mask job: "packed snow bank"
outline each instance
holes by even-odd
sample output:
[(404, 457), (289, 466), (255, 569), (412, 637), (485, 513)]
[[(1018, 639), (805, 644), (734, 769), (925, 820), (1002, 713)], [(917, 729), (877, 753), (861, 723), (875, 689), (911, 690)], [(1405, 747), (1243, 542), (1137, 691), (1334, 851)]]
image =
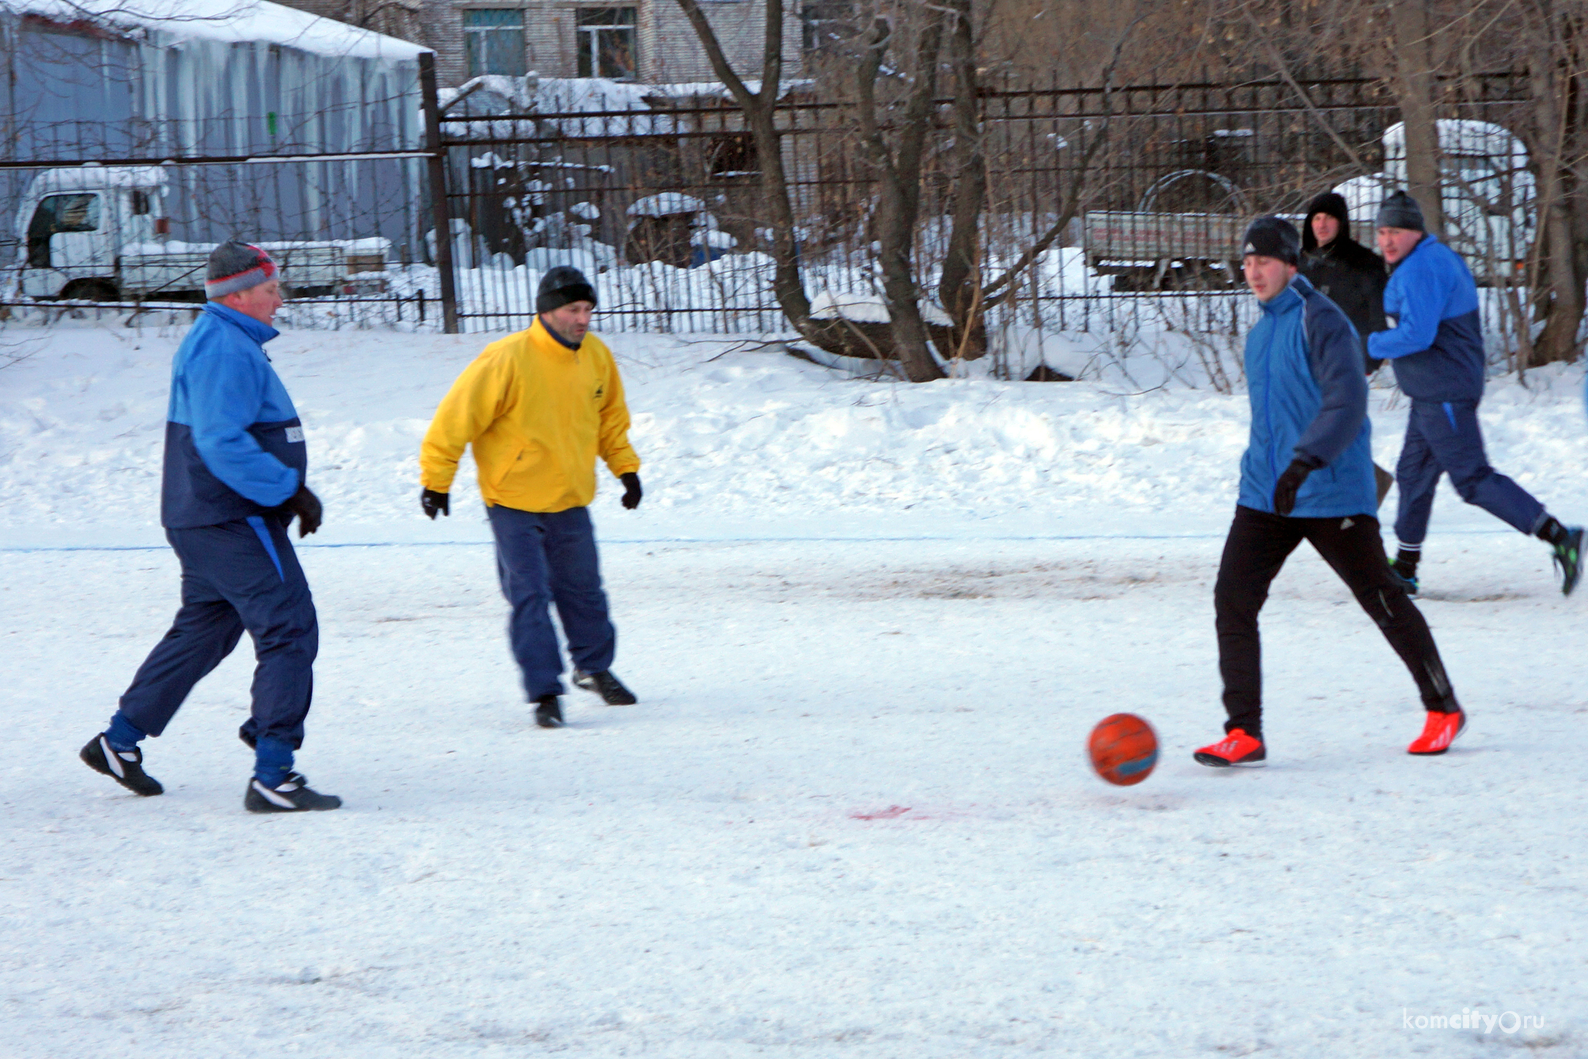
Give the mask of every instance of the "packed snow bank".
[[(564, 731), (534, 729), (503, 640), (504, 608), (485, 546), (303, 550), (321, 616), (321, 650), (301, 766), (315, 786), (346, 798), (343, 811), (294, 819), (250, 818), (240, 807), (251, 758), (237, 738), (253, 661), (246, 645), (201, 684), (166, 734), (145, 747), (166, 796), (139, 800), (76, 761), (175, 608), (178, 573), (169, 552), (0, 555), (8, 753), (0, 762), (0, 1009), (7, 1057), (298, 1055), (358, 1059), (660, 1056), (664, 1059), (959, 1059), (1237, 1056), (1482, 1058), (1505, 1054), (1580, 1056), (1588, 1046), (1588, 977), (1581, 974), (1585, 754), (1578, 603), (1553, 589), (1543, 548), (1477, 536), (1427, 567), (1455, 598), (1425, 604), (1473, 726), (1448, 756), (1413, 760), (1403, 750), (1422, 723), (1411, 683), (1373, 625), (1310, 550), (1296, 554), (1264, 614), (1271, 767), (1218, 774), (1189, 759), (1220, 722), (1210, 603), (1218, 540), (606, 545), (601, 557), (619, 628), (619, 670), (641, 705), (610, 710), (577, 693)], [(1118, 709), (1142, 713), (1158, 727), (1164, 758), (1143, 786), (1107, 789), (1081, 761), (1088, 727)], [(1475, 1009), (1506, 1024), (1435, 1029), (1428, 1019)]]
[[(610, 338), (625, 379), (647, 496), (639, 512), (621, 511), (615, 484), (606, 478), (595, 508), (604, 534), (629, 538), (794, 535), (984, 534), (1219, 533), (1228, 525), (1247, 428), (1247, 399), (1182, 385), (1159, 366), (1144, 394), (1114, 370), (1082, 383), (1022, 383), (970, 377), (921, 385), (861, 381), (784, 355), (778, 343), (619, 334)], [(158, 496), (170, 359), (184, 329), (62, 328), (4, 330), (0, 342), (28, 356), (0, 375), (0, 543), (159, 543)], [(306, 423), (313, 485), (327, 503), (326, 527), (314, 542), (486, 539), (483, 514), (467, 459), (451, 519), (432, 524), (418, 514), (417, 450), (430, 416), (456, 375), (492, 337), (288, 330), (268, 348)], [(1569, 520), (1588, 518), (1588, 432), (1581, 399), (1582, 368), (1573, 365), (1492, 382), (1481, 412), (1493, 462)], [(1377, 462), (1394, 466), (1407, 404), (1393, 389), (1375, 388), (1372, 399)], [(1503, 526), (1446, 489), (1434, 512), (1434, 534), (1452, 528), (1502, 531)], [(1069, 371), (1073, 348), (1053, 365)]]

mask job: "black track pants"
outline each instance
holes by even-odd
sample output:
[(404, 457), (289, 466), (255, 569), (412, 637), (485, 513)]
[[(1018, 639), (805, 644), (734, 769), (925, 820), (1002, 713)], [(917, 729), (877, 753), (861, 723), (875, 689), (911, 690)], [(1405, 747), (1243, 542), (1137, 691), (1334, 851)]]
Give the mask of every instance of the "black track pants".
[(1238, 506), (1222, 556), (1215, 592), (1216, 625), (1228, 731), (1239, 728), (1261, 739), (1261, 652), (1257, 617), (1285, 560), (1303, 540), (1308, 540), (1350, 589), (1412, 673), (1426, 710), (1449, 711), (1458, 708), (1427, 622), (1390, 573), (1376, 518), (1362, 514), (1343, 518), (1297, 518), (1280, 516)]

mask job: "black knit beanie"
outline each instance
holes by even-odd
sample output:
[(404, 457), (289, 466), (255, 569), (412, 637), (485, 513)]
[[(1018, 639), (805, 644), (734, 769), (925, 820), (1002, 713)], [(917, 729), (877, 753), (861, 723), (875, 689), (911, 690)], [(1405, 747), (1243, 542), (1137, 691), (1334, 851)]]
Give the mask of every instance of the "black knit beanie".
[(1339, 221), (1341, 228), (1336, 240), (1349, 239), (1352, 233), (1347, 201), (1338, 193), (1330, 191), (1321, 193), (1313, 198), (1306, 207), (1306, 214), (1301, 233), (1303, 251), (1311, 251), (1318, 248), (1316, 237), (1312, 229), (1313, 217), (1321, 213), (1332, 216)]
[(582, 272), (572, 266), (555, 266), (544, 275), (539, 285), (536, 303), (536, 313), (549, 312), (576, 301), (588, 301), (594, 306), (597, 302), (595, 291)]
[(1426, 232), (1425, 220), (1420, 207), (1416, 200), (1403, 190), (1397, 190), (1388, 196), (1380, 206), (1375, 221), (1375, 228), (1383, 228), (1387, 227)]
[(1245, 234), (1242, 245), (1242, 257), (1252, 254), (1280, 259), (1292, 265), (1299, 265), (1300, 257), (1301, 239), (1294, 226), (1288, 221), (1276, 216), (1263, 216), (1252, 222)]

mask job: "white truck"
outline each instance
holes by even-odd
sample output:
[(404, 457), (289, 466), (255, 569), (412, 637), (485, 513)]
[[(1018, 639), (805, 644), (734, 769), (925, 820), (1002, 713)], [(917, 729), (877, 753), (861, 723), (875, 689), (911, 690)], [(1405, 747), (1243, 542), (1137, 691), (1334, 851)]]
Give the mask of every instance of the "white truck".
[[(1519, 277), (1536, 233), (1537, 191), (1525, 144), (1504, 126), (1475, 120), (1439, 119), (1437, 123), (1446, 243), (1464, 258), (1479, 283), (1513, 282)], [(1385, 171), (1349, 180), (1333, 189), (1346, 199), (1354, 233), (1362, 243), (1372, 246), (1373, 222), (1378, 206), (1389, 191), (1407, 186), (1405, 125), (1396, 122), (1382, 135)]]
[[(170, 225), (165, 212), (169, 176), (161, 166), (87, 166), (46, 170), (34, 178), (18, 209), (15, 228), (20, 239), (15, 290), (26, 298), (97, 301), (191, 300), (202, 295), (209, 254), (215, 244), (185, 243), (169, 239)], [(390, 244), (385, 238), (260, 243), (281, 265), (283, 283), (298, 296), (382, 291)]]

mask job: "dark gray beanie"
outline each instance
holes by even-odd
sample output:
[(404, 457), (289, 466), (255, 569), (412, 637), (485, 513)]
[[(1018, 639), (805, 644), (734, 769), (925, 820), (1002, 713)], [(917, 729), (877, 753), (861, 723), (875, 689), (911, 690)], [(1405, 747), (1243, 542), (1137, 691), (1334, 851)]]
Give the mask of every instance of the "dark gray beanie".
[(1285, 219), (1271, 215), (1258, 218), (1248, 227), (1243, 240), (1241, 253), (1243, 257), (1252, 254), (1279, 259), (1293, 265), (1299, 265), (1301, 248), (1301, 237), (1293, 225)]
[(597, 302), (595, 291), (582, 272), (572, 266), (555, 266), (544, 275), (539, 285), (536, 303), (536, 313), (548, 312), (576, 301), (588, 301), (594, 306)]
[(1375, 228), (1383, 228), (1387, 227), (1426, 232), (1424, 216), (1417, 201), (1402, 189), (1391, 193), (1382, 203), (1375, 218)]
[(228, 241), (218, 246), (209, 256), (205, 292), (208, 299), (213, 300), (260, 285), (277, 276), (277, 266), (267, 253), (257, 246), (236, 241)]

